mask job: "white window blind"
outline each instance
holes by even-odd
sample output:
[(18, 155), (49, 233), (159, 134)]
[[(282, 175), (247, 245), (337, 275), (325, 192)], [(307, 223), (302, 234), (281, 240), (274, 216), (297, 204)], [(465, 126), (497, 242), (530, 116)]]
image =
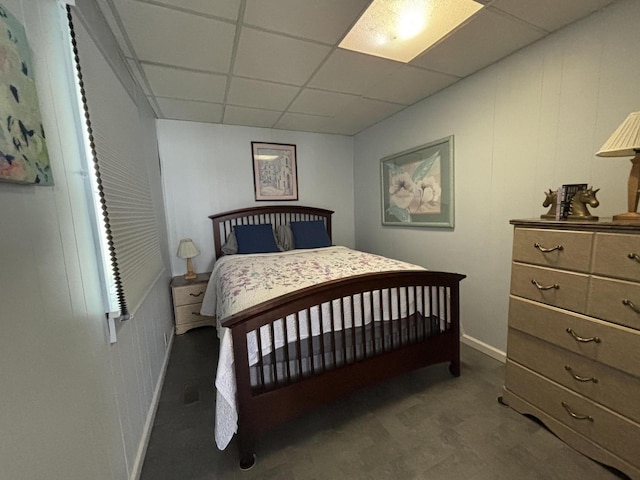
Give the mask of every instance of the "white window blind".
[(164, 268), (158, 233), (158, 228), (148, 169), (149, 162), (153, 161), (155, 138), (149, 135), (148, 123), (155, 121), (131, 97), (81, 23), (73, 19), (73, 9), (68, 7), (69, 18), (80, 91), (86, 123), (91, 169), (95, 182), (96, 201), (103, 225), (98, 226), (103, 236), (106, 288), (113, 297), (115, 293), (122, 320), (128, 318), (129, 314), (136, 310)]

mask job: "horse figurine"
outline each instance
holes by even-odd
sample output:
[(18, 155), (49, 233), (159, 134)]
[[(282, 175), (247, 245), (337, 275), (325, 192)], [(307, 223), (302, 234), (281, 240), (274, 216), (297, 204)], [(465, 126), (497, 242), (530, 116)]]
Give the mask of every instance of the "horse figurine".
[(591, 215), (587, 207), (589, 206), (594, 208), (599, 206), (599, 202), (596, 197), (596, 193), (600, 190), (598, 189), (594, 190), (590, 188), (579, 190), (571, 199), (568, 218), (570, 219), (597, 220), (599, 217)]
[(543, 207), (550, 207), (549, 211), (545, 214), (541, 215), (541, 218), (549, 218), (554, 219), (556, 218), (557, 200), (557, 191), (552, 191), (550, 188), (549, 191), (544, 193), (546, 197), (543, 203)]
[[(572, 196), (567, 219), (596, 220), (599, 218), (590, 214), (588, 206), (595, 208), (600, 205), (595, 195), (600, 189), (585, 188), (579, 191), (573, 197)], [(543, 207), (550, 207), (546, 214), (540, 216), (544, 219), (555, 219), (557, 206), (557, 191), (550, 190), (544, 193), (546, 197), (543, 203)]]

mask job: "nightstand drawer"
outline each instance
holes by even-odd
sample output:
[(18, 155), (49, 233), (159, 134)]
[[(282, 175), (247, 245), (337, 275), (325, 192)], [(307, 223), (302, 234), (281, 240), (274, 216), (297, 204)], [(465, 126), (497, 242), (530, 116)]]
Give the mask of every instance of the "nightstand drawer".
[(200, 315), (201, 303), (181, 306), (175, 307), (175, 321), (176, 325), (181, 325), (197, 321), (201, 321), (208, 320), (214, 317), (208, 317)]
[(202, 303), (202, 302), (207, 285), (206, 283), (197, 283), (199, 284), (188, 285), (180, 287), (174, 287), (173, 291), (174, 301), (174, 306), (178, 307), (183, 305), (187, 305), (197, 303)]
[(513, 392), (575, 431), (585, 436), (636, 467), (640, 466), (640, 426), (633, 422), (535, 373), (509, 360), (506, 367), (506, 376), (508, 388)]
[(640, 397), (640, 378), (634, 377), (618, 370), (556, 346), (514, 329), (509, 329), (508, 340), (508, 354), (509, 358), (534, 371), (613, 410), (636, 421), (640, 421), (640, 412), (637, 402)]
[[(631, 329), (581, 315), (567, 312), (557, 308), (511, 296), (509, 310), (509, 327), (516, 329), (583, 356), (626, 372), (636, 377), (640, 377), (640, 332)], [(584, 341), (590, 339), (594, 341)]]
[(516, 228), (514, 233), (513, 254), (513, 260), (515, 261), (583, 272), (588, 272), (593, 234), (582, 232), (571, 232), (556, 230), (534, 229), (526, 229)]
[(640, 331), (640, 284), (632, 282), (604, 278), (593, 276), (591, 280), (589, 303), (587, 313), (590, 315), (635, 329)]
[(606, 276), (636, 281), (640, 281), (640, 235), (616, 234), (609, 234), (599, 233), (595, 235), (593, 273)]
[(534, 266), (513, 262), (511, 282), (511, 294), (577, 312), (584, 313), (586, 309), (587, 290), (589, 279), (588, 275)]

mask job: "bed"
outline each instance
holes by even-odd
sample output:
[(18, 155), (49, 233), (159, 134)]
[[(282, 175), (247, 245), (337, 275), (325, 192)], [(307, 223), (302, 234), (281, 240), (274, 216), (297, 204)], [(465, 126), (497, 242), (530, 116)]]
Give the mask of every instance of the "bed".
[[(250, 468), (255, 461), (255, 447), (260, 435), (285, 421), (365, 386), (432, 364), (447, 362), (452, 375), (460, 376), (459, 339), (459, 282), (466, 277), (462, 274), (430, 271), (419, 266), (330, 244), (332, 211), (319, 208), (287, 205), (259, 206), (211, 215), (216, 261), (203, 301), (201, 314), (216, 316), (220, 346), (216, 383), (217, 390), (215, 435), (218, 448), (224, 449), (237, 431), (241, 469)], [(255, 238), (273, 239), (277, 247), (264, 248)]]

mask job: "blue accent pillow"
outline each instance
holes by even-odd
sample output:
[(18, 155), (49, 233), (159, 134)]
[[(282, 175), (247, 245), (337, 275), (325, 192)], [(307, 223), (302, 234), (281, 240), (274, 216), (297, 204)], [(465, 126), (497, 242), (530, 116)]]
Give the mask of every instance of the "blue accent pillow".
[(238, 246), (238, 254), (279, 252), (280, 250), (277, 245), (275, 239), (272, 226), (271, 224), (262, 224), (260, 225), (240, 225), (234, 226), (234, 231)]
[(331, 246), (331, 241), (327, 233), (323, 219), (314, 221), (291, 222), (290, 226), (293, 233), (294, 241), (294, 247), (297, 249), (304, 249), (326, 247)]

